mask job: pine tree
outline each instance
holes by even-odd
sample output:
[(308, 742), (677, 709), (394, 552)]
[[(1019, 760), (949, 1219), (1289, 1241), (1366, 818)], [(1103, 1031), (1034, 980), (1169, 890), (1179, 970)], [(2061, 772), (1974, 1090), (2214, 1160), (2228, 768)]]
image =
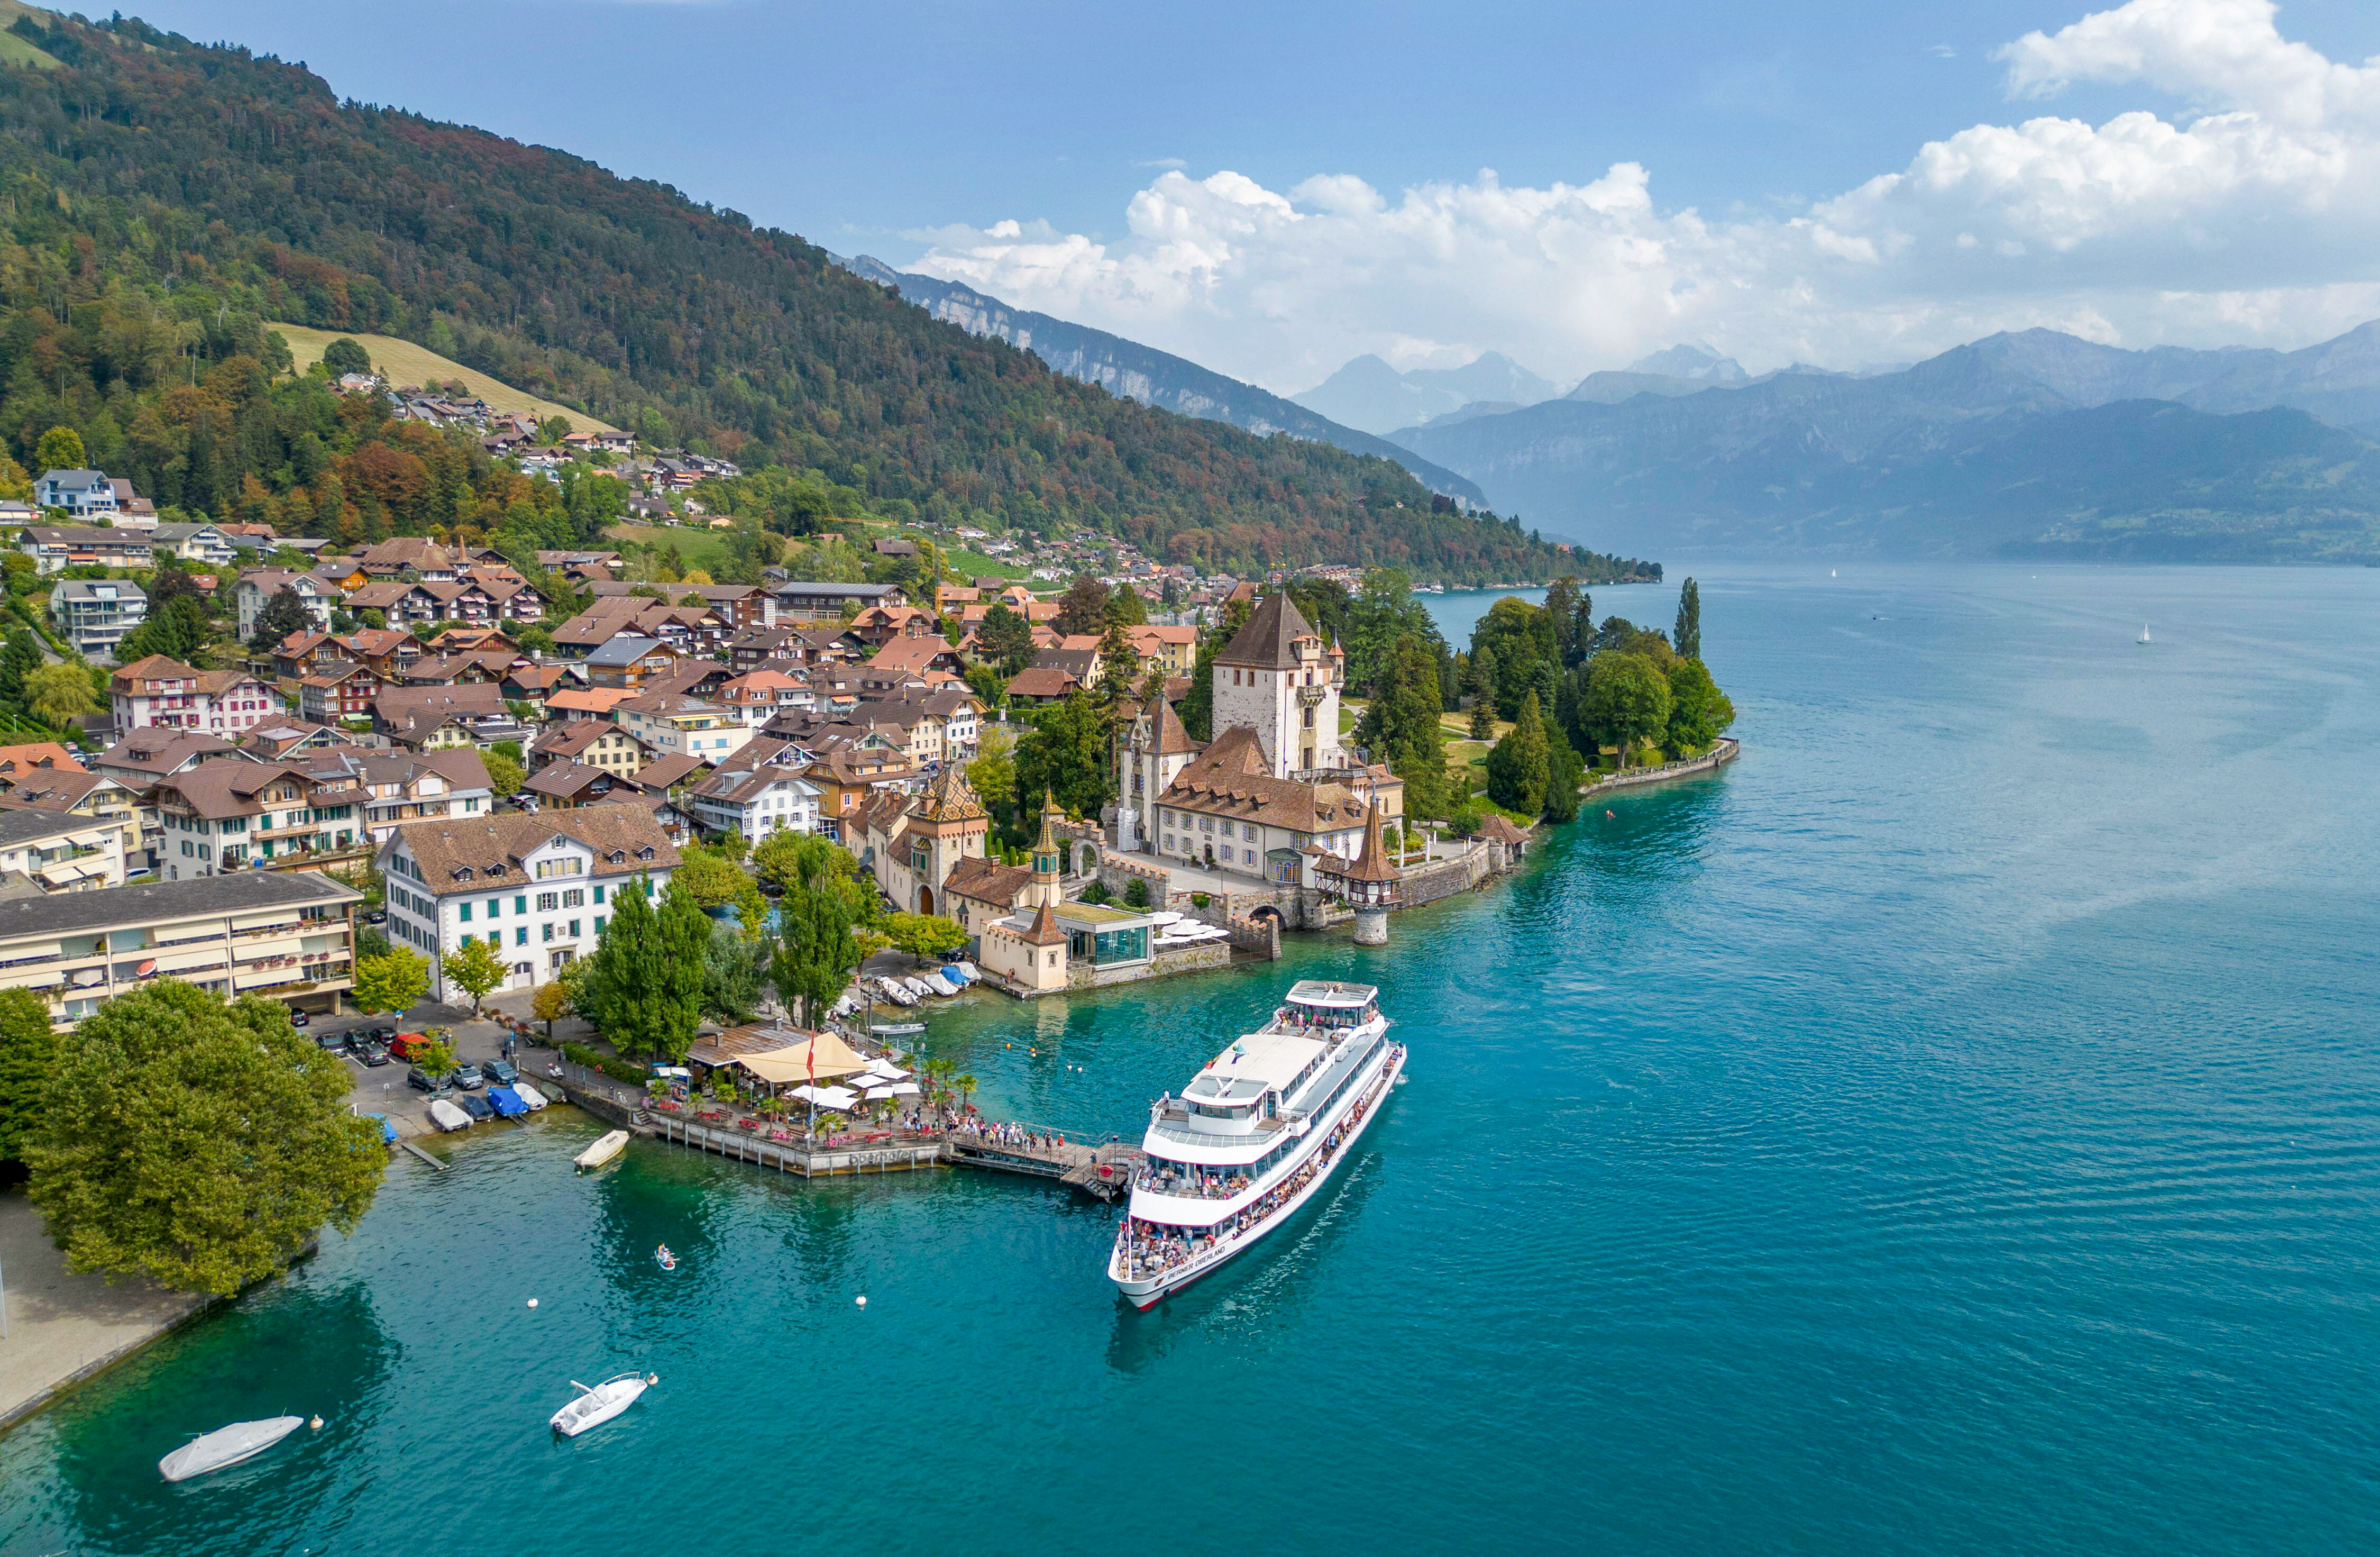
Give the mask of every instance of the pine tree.
[(1682, 583), (1672, 637), (1673, 651), (1680, 659), (1697, 660), (1701, 659), (1698, 585), (1690, 576)]
[(1477, 740), (1493, 739), (1493, 717), (1498, 696), (1496, 655), (1492, 646), (1483, 645), (1471, 655), (1470, 668), (1474, 700), (1469, 727), (1470, 739)]

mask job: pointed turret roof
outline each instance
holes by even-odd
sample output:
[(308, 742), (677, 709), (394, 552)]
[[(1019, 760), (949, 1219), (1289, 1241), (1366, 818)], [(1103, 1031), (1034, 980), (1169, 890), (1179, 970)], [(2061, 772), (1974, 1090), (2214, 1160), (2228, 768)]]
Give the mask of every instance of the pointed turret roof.
[(1041, 826), (1035, 846), (1035, 853), (1055, 853), (1060, 848), (1053, 833), (1053, 821), (1063, 813), (1056, 806), (1049, 791), (1045, 790), (1045, 802), (1041, 816)]
[(1318, 636), (1284, 590), (1259, 599), (1247, 623), (1217, 657), (1217, 664), (1281, 670), (1298, 667), (1300, 663), (1292, 646), (1299, 639)]
[(1161, 696), (1157, 699), (1153, 731), (1157, 753), (1160, 755), (1191, 754), (1200, 749), (1198, 744), (1191, 738), (1170, 703)]
[(1376, 804), (1367, 808), (1363, 845), (1358, 858), (1345, 874), (1350, 882), (1393, 882), (1396, 879), (1396, 870), (1386, 858), (1379, 807)]
[(1043, 902), (1029, 925), (1021, 933), (1021, 939), (1030, 944), (1040, 945), (1063, 944), (1067, 939), (1066, 932), (1057, 925), (1050, 906)]

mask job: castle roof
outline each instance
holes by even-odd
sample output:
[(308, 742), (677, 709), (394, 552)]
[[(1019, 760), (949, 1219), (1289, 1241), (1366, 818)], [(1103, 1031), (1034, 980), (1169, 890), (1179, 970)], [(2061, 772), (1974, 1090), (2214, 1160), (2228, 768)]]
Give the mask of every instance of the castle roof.
[(1393, 882), (1397, 878), (1396, 870), (1386, 858), (1379, 808), (1376, 805), (1367, 807), (1363, 845), (1358, 858), (1342, 874), (1352, 882)]
[(922, 821), (954, 822), (987, 819), (988, 815), (960, 764), (953, 762), (947, 765), (927, 788), (909, 813)]
[(1258, 602), (1246, 624), (1215, 660), (1217, 664), (1284, 670), (1301, 665), (1293, 647), (1297, 639), (1319, 638), (1284, 590), (1265, 597)]
[(1356, 824), (1366, 806), (1347, 786), (1335, 783), (1311, 784), (1274, 776), (1254, 732), (1244, 727), (1229, 728), (1184, 767), (1159, 798), (1165, 805), (1206, 815), (1260, 821), (1301, 833), (1332, 832)]

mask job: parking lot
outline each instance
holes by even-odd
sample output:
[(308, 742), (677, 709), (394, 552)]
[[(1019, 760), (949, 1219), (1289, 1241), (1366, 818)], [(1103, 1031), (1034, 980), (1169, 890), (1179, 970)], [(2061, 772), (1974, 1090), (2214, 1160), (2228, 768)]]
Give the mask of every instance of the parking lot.
[[(498, 1057), (508, 1031), (493, 1022), (474, 1018), (468, 1009), (425, 1004), (400, 1018), (389, 1016), (316, 1016), (302, 1032), (320, 1044), (330, 1039), (351, 1075), (349, 1101), (358, 1112), (379, 1113), (391, 1120), (402, 1137), (435, 1134), (426, 1113), (432, 1094), (407, 1084), (408, 1063), (392, 1055), (385, 1064), (370, 1067), (345, 1046), (348, 1036), (358, 1032), (421, 1032), (433, 1026), (449, 1029), (458, 1064), (482, 1064)], [(516, 1061), (532, 1079), (542, 1073), (544, 1052), (529, 1050)]]

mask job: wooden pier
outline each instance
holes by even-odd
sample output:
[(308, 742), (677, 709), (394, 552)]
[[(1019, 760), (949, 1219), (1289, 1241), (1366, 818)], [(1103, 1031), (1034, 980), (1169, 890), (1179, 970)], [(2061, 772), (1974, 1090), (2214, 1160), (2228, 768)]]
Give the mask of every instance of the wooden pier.
[(891, 1143), (807, 1148), (796, 1143), (770, 1140), (744, 1131), (663, 1114), (650, 1116), (637, 1127), (649, 1136), (806, 1178), (905, 1171), (939, 1165), (948, 1160), (944, 1141), (929, 1137)]
[[(1050, 1179), (1107, 1201), (1126, 1194), (1142, 1158), (1138, 1149), (1112, 1138), (1095, 1146), (1073, 1142), (1032, 1148), (1002, 1144), (965, 1132), (912, 1137), (899, 1141), (808, 1147), (680, 1115), (648, 1111), (622, 1086), (602, 1075), (566, 1064), (563, 1077), (539, 1076), (536, 1084), (560, 1091), (568, 1101), (621, 1124), (638, 1135), (717, 1154), (762, 1168), (808, 1178), (911, 1171), (946, 1164)], [(1044, 1141), (1062, 1132), (1035, 1130)]]

